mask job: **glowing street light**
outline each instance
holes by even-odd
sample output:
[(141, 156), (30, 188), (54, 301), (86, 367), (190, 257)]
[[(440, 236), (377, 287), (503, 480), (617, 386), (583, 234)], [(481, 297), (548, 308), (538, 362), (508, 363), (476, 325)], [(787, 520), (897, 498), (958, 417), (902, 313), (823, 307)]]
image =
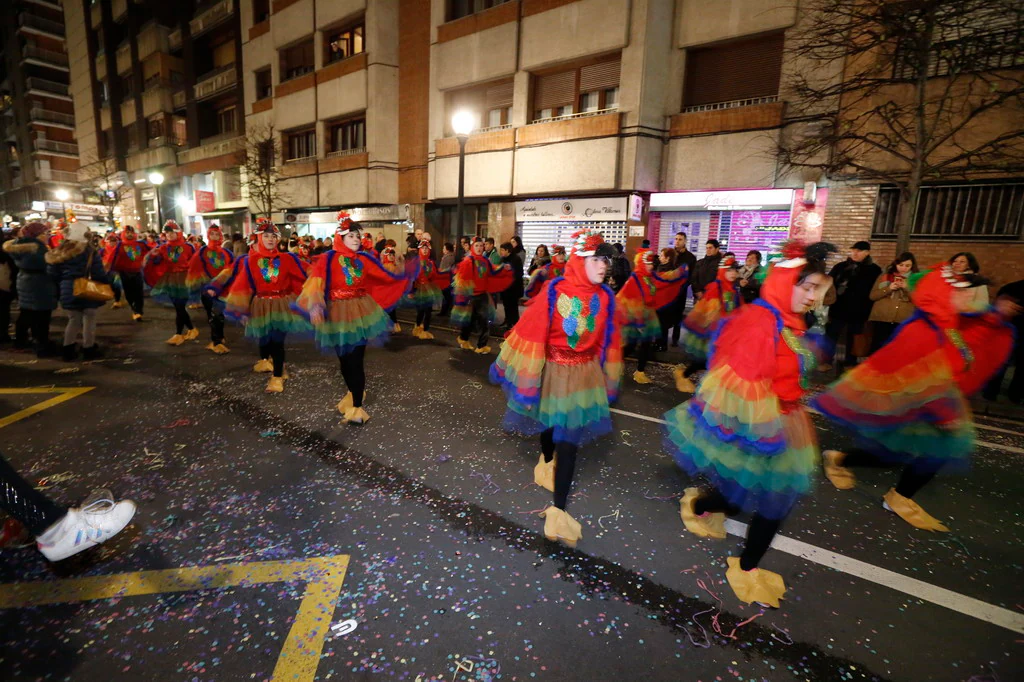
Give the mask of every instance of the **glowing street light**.
[(62, 206), (62, 218), (66, 220), (67, 218), (67, 214), (65, 202), (70, 198), (70, 193), (67, 189), (61, 188), (55, 192), (56, 198), (61, 202)]
[(151, 184), (154, 185), (155, 197), (155, 205), (157, 216), (157, 230), (162, 229), (162, 224), (163, 224), (161, 212), (159, 191), (160, 193), (160, 187), (164, 181), (164, 175), (157, 171), (153, 171), (148, 174), (148, 179)]
[(463, 230), (464, 195), (465, 155), (465, 146), (470, 134), (476, 126), (476, 116), (468, 110), (458, 110), (452, 117), (452, 128), (459, 143), (460, 150), (459, 155), (458, 186), (457, 213), (457, 238), (461, 238)]

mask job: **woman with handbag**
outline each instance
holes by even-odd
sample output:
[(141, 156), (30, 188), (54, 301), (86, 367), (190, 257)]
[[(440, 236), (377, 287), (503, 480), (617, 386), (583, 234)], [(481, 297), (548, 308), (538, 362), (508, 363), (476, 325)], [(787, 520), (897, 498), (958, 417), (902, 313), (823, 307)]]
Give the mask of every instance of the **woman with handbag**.
[(96, 326), (96, 312), (105, 302), (114, 299), (111, 285), (112, 277), (104, 267), (101, 257), (89, 243), (89, 233), (84, 226), (73, 224), (59, 246), (46, 254), (47, 271), (50, 277), (57, 282), (61, 307), (68, 313), (69, 320), (65, 330), (61, 359), (68, 362), (75, 360), (77, 353), (76, 341), (81, 332), (83, 357), (87, 361), (101, 357), (95, 340)]

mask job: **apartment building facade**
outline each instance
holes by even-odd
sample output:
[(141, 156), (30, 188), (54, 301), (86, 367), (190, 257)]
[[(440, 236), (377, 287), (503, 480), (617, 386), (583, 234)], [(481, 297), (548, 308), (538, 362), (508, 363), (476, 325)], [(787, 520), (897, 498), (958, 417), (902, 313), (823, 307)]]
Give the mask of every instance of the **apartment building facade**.
[(248, 222), (247, 202), (242, 193), (240, 169), (244, 135), (239, 14), (236, 1), (155, 3), (135, 0), (67, 0), (64, 8), (68, 26), (75, 26), (69, 48), (72, 61), (71, 79), (82, 167), (79, 176), (84, 185), (117, 194), (121, 221), (157, 230), (161, 221), (174, 218), (191, 232), (201, 234), (212, 220), (241, 231)]
[(4, 138), (0, 150), (0, 215), (10, 216), (11, 221), (20, 221), (32, 213), (57, 219), (62, 215), (63, 206), (57, 195), (63, 190), (70, 196), (62, 203), (87, 218), (90, 210), (77, 190), (78, 150), (75, 141), (75, 124), (72, 101), (69, 92), (69, 61), (65, 46), (63, 13), (60, 4), (54, 0), (11, 0), (0, 5), (0, 134)]

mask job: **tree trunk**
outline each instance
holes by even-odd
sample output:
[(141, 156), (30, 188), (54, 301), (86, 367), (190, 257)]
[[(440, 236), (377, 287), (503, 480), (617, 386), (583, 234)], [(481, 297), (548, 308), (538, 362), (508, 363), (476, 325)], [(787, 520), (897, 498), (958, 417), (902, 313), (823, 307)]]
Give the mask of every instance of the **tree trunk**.
[(909, 245), (918, 203), (920, 196), (920, 179), (915, 172), (906, 185), (900, 189), (900, 201), (896, 221), (897, 232), (896, 253), (898, 254), (909, 250)]

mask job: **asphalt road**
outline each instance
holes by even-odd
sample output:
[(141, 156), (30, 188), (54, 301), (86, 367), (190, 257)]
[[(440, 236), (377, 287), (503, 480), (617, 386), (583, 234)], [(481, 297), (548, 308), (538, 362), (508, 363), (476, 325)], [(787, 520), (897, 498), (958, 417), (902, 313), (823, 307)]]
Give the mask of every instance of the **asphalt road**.
[[(584, 538), (575, 550), (545, 541), (539, 512), (550, 495), (531, 483), (537, 445), (502, 433), (503, 396), (485, 377), (490, 359), (457, 350), (451, 333), (423, 343), (405, 333), (367, 355), (369, 424), (344, 427), (334, 406), (344, 392), (336, 362), (302, 343), (288, 344), (290, 378), (282, 396), (263, 393), (266, 376), (251, 373), (255, 350), (229, 329), (230, 355), (210, 355), (201, 311), (192, 312), (203, 333), (198, 342), (168, 348), (172, 315), (151, 305), (145, 324), (131, 325), (126, 310), (102, 312), (99, 333), (109, 357), (98, 363), (73, 365), (0, 351), (0, 420), (58, 394), (17, 393), (27, 387), (94, 387), (81, 395), (0, 428), (0, 448), (18, 469), (61, 502), (74, 503), (101, 486), (140, 503), (135, 522), (122, 538), (55, 566), (31, 549), (4, 549), (0, 563), (0, 604), (19, 590), (15, 583), (47, 581), (36, 601), (0, 610), (0, 680), (256, 680), (273, 678), (339, 680), (985, 680), (1019, 680), (1024, 666), (1024, 528), (1024, 425), (990, 420), (969, 474), (942, 476), (917, 497), (924, 508), (953, 528), (948, 536), (918, 532), (881, 508), (881, 495), (896, 481), (896, 471), (862, 470), (856, 491), (837, 492), (823, 479), (783, 527), (786, 547), (770, 551), (762, 565), (783, 575), (789, 589), (781, 610), (765, 610), (740, 604), (724, 581), (725, 556), (737, 554), (741, 539), (699, 540), (683, 531), (677, 500), (690, 482), (663, 452), (658, 417), (679, 402), (666, 366), (651, 368), (652, 386), (625, 385), (616, 415), (616, 434), (582, 451), (570, 511), (584, 526)], [(299, 607), (317, 579), (285, 580), (280, 563), (347, 555), (349, 563), (338, 595), (326, 592), (309, 612)], [(102, 592), (127, 574), (154, 570), (173, 572), (174, 592), (150, 573), (128, 578), (133, 587)], [(842, 446), (846, 440), (817, 420), (823, 446)], [(227, 587), (202, 572), (211, 566), (235, 572)], [(298, 640), (309, 649), (302, 657), (287, 651)], [(303, 659), (307, 673), (290, 676)]]

